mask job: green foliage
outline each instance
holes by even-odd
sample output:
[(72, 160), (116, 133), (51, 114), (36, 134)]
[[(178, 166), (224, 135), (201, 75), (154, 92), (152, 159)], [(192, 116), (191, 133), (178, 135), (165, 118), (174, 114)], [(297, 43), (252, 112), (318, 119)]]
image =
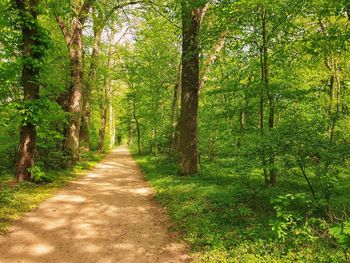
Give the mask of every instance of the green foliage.
[(333, 226), (334, 227), (330, 228), (329, 233), (335, 238), (337, 242), (344, 251), (345, 254), (347, 254), (350, 248), (350, 221), (347, 221), (342, 224)]
[(289, 179), (283, 179), (278, 189), (264, 188), (260, 181), (259, 173), (246, 177), (239, 174), (242, 170), (233, 173), (230, 167), (238, 164), (239, 160), (229, 162), (227, 159), (218, 165), (210, 163), (205, 159), (206, 165), (202, 166), (201, 173), (195, 177), (180, 177), (176, 175), (176, 162), (163, 156), (155, 157), (133, 155), (156, 191), (156, 199), (165, 206), (175, 224), (175, 230), (179, 231), (190, 245), (198, 262), (341, 262), (343, 257), (342, 252), (334, 248), (327, 234), (328, 224), (325, 220), (318, 216), (320, 204), (309, 194), (295, 192)]
[(296, 246), (315, 242), (317, 239), (317, 233), (315, 227), (319, 227), (324, 230), (326, 226), (326, 222), (320, 218), (313, 217), (315, 202), (309, 198), (311, 197), (303, 193), (298, 193), (296, 194), (289, 194), (275, 198), (272, 201), (276, 214), (276, 220), (271, 221), (272, 229), (279, 241), (291, 243)]
[(0, 204), (3, 205), (9, 204), (11, 201), (11, 194), (10, 189), (6, 186), (5, 186), (1, 189), (0, 196)]
[(34, 166), (30, 168), (29, 167), (28, 172), (30, 172), (31, 176), (33, 182), (38, 184), (42, 183), (46, 183), (51, 182), (55, 179), (49, 174), (45, 173), (39, 166)]

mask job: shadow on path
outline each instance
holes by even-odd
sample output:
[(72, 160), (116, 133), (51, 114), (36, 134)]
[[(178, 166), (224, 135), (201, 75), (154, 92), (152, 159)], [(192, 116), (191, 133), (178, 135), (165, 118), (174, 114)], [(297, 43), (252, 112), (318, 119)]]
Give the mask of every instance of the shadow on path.
[(15, 223), (8, 234), (0, 237), (0, 263), (20, 262), (33, 263), (42, 262), (83, 263), (146, 262), (190, 262), (185, 245), (179, 242), (176, 236), (167, 232), (170, 224), (167, 216), (163, 209), (153, 200), (153, 191), (145, 181), (136, 163), (130, 155), (126, 147), (119, 147), (109, 155), (91, 171), (87, 172), (85, 176), (73, 182), (67, 187), (58, 192), (54, 197), (44, 202), (34, 211), (28, 214), (22, 219)]

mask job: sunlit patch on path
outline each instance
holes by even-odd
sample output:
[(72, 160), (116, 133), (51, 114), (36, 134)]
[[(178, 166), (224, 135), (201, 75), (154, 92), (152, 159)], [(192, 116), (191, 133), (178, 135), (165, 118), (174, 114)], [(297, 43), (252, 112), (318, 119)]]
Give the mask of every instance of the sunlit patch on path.
[(159, 205), (153, 201), (153, 191), (144, 180), (140, 171), (125, 147), (120, 147), (109, 155), (98, 165), (84, 177), (74, 182), (68, 187), (60, 191), (57, 195), (43, 203), (34, 212), (30, 213), (14, 225), (9, 233), (4, 236), (0, 236), (0, 263), (25, 262), (65, 262), (69, 263), (86, 262), (102, 263), (111, 262), (189, 262), (190, 260), (186, 253), (186, 247), (177, 239), (175, 235), (168, 232), (169, 222), (165, 213)]

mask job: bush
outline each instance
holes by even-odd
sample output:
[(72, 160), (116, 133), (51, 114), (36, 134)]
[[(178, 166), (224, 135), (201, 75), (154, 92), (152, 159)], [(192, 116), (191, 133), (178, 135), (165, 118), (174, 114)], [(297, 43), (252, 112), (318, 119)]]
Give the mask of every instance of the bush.
[(271, 221), (272, 229), (278, 240), (291, 245), (298, 245), (312, 243), (317, 239), (317, 229), (324, 228), (326, 222), (320, 218), (316, 218), (312, 216), (316, 206), (318, 208), (318, 203), (313, 201), (309, 196), (304, 193), (298, 193), (296, 194), (289, 194), (277, 197), (272, 199), (272, 203), (276, 212), (277, 219)]
[(49, 175), (42, 171), (42, 169), (38, 166), (34, 166), (30, 168), (27, 171), (31, 173), (32, 179), (33, 182), (38, 184), (43, 183), (52, 182), (53, 180), (52, 176)]
[(5, 188), (1, 189), (0, 196), (0, 204), (3, 205), (7, 204), (11, 202), (11, 196), (10, 189), (7, 187), (3, 187)]
[(336, 240), (339, 245), (342, 249), (344, 253), (346, 261), (347, 262), (349, 262), (349, 257), (348, 253), (350, 249), (350, 221), (347, 221), (342, 224), (338, 224), (330, 228), (329, 232)]

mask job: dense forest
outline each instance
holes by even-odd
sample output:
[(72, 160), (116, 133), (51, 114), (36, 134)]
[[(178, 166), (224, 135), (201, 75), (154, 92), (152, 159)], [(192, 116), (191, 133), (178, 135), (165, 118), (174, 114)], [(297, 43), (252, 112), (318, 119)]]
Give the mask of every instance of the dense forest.
[(167, 208), (177, 230), (189, 245), (199, 262), (350, 262), (350, 169), (350, 2), (346, 0), (135, 0), (1, 0), (0, 5), (0, 180), (0, 206), (7, 207), (11, 201), (11, 195), (22, 188), (55, 182), (55, 173), (73, 167), (96, 152), (108, 152), (118, 145), (128, 144), (148, 180), (157, 192), (156, 199)]

